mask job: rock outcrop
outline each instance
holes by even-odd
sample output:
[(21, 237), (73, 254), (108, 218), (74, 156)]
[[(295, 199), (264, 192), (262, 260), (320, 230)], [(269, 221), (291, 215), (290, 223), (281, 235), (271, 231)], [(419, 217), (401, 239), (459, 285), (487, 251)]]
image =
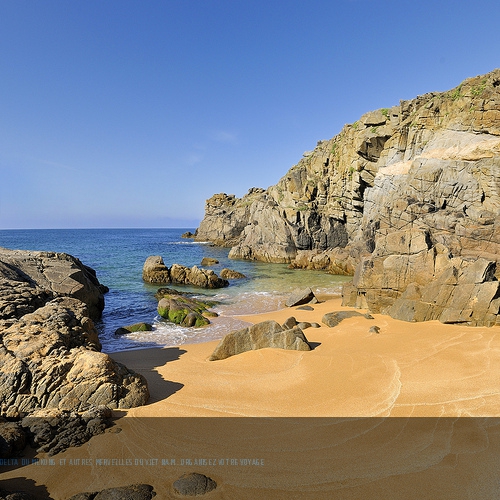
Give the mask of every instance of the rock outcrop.
[(229, 285), (228, 281), (216, 275), (215, 271), (199, 268), (196, 265), (191, 268), (177, 264), (173, 264), (169, 269), (165, 264), (161, 256), (151, 256), (146, 259), (143, 268), (142, 278), (145, 282), (155, 284), (174, 284), (187, 285), (204, 288), (212, 289), (225, 287)]
[[(196, 238), (232, 247), (229, 257), (288, 263), (294, 268), (324, 269), (335, 274), (355, 274), (354, 285), (346, 290), (350, 302), (363, 303), (371, 309), (415, 320), (432, 317), (447, 321), (455, 320), (469, 324), (492, 324), (497, 312), (495, 289), (496, 278), (492, 266), (483, 283), (464, 282), (457, 276), (477, 258), (496, 263), (500, 254), (500, 73), (498, 68), (488, 74), (468, 79), (451, 91), (429, 93), (395, 106), (366, 113), (357, 122), (345, 126), (338, 135), (328, 141), (319, 141), (315, 149), (305, 153), (302, 159), (275, 185), (237, 200), (234, 196), (216, 195), (207, 202), (205, 219), (197, 230)], [(441, 276), (442, 266), (456, 269), (455, 291), (446, 298), (426, 295), (430, 290), (421, 288), (435, 282), (439, 288), (446, 279)], [(401, 299), (421, 302), (433, 306), (418, 306), (415, 314), (404, 312), (400, 302), (393, 306), (411, 284), (408, 294)], [(457, 296), (462, 284), (475, 297), (481, 297), (481, 306), (476, 306)], [(397, 242), (402, 234), (411, 236), (415, 248), (402, 249)], [(426, 278), (414, 280), (413, 271), (416, 266), (431, 273)], [(381, 272), (384, 268), (385, 285), (376, 286), (375, 281)], [(438, 260), (434, 269), (430, 263), (414, 263), (420, 259)], [(444, 309), (456, 312), (443, 314)]]
[(92, 319), (99, 319), (104, 308), (104, 294), (108, 288), (99, 283), (94, 270), (84, 265), (75, 257), (62, 253), (15, 250), (0, 248), (0, 319), (4, 319), (14, 317), (18, 318), (27, 313), (32, 312), (45, 303), (48, 298), (59, 296), (68, 296), (78, 299), (86, 304), (89, 315)]
[(254, 350), (264, 348), (276, 348), (305, 351), (312, 350), (303, 332), (299, 327), (295, 327), (288, 329), (283, 327), (273, 320), (268, 320), (228, 334), (220, 342), (213, 352), (209, 359), (211, 361), (221, 360), (250, 350)]
[(470, 259), (452, 256), (448, 248), (439, 243), (433, 245), (430, 232), (412, 229), (404, 231), (396, 231), (378, 238), (375, 250), (371, 256), (362, 260), (357, 270), (352, 283), (344, 287), (344, 305), (348, 305), (367, 308), (374, 312), (382, 312), (400, 320), (413, 321), (438, 320), (445, 323), (464, 323), (475, 326), (480, 325), (493, 326), (497, 321), (500, 305), (500, 283), (495, 276), (496, 262), (481, 258)]
[[(89, 413), (104, 405), (107, 409), (132, 407), (147, 403), (149, 395), (145, 379), (110, 358), (107, 354), (100, 352), (101, 345), (92, 319), (100, 316), (104, 302), (102, 293), (105, 289), (98, 281), (94, 271), (69, 255), (44, 252), (13, 251), (0, 249), (0, 416), (16, 421), (33, 414), (39, 422), (40, 411)], [(91, 430), (86, 429), (78, 434), (82, 438), (92, 435)], [(58, 427), (53, 434), (63, 435), (62, 427)], [(58, 447), (51, 441), (50, 448)], [(69, 420), (61, 417), (58, 422)], [(92, 425), (93, 432), (99, 427)]]

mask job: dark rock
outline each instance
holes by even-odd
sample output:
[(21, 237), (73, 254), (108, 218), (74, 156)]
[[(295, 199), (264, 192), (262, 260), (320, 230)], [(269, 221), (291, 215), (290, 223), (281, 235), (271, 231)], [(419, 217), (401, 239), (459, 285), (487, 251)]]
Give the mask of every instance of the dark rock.
[(3, 500), (37, 500), (36, 497), (27, 492), (21, 491), (12, 492), (1, 489), (0, 490), (0, 499)]
[(276, 322), (271, 320), (262, 322), (246, 328), (230, 333), (223, 338), (213, 352), (209, 359), (210, 361), (221, 360), (250, 350), (254, 350), (264, 348), (276, 348), (305, 351), (311, 348), (305, 336), (300, 328), (296, 327), (289, 329), (284, 329)]
[(313, 303), (318, 302), (313, 292), (310, 288), (307, 288), (302, 290), (297, 290), (288, 298), (286, 302), (285, 301), (286, 306), (291, 307), (305, 304), (309, 303)]
[(32, 412), (22, 420), (21, 425), (27, 434), (32, 447), (36, 448), (38, 452), (42, 452), (53, 455), (63, 451), (70, 447), (79, 446), (85, 443), (94, 435), (102, 434), (110, 424), (111, 411), (105, 407), (97, 407), (82, 413), (52, 409), (43, 409)]
[(378, 334), (380, 333), (380, 327), (373, 325), (375, 326), (371, 326), (369, 330), (369, 333), (373, 333)]
[(26, 435), (19, 422), (0, 421), (0, 458), (9, 458), (18, 456), (24, 448), (26, 444)]
[(314, 309), (313, 307), (308, 305), (304, 305), (304, 306), (297, 307), (296, 310), (302, 310), (309, 311), (313, 311)]
[(247, 277), (243, 274), (237, 271), (231, 270), (227, 268), (224, 268), (220, 273), (220, 277), (226, 279), (243, 279)]
[(210, 478), (202, 474), (196, 473), (187, 473), (182, 476), (173, 483), (173, 489), (176, 494), (184, 496), (194, 496), (203, 495), (215, 489), (217, 486), (216, 482)]
[(214, 265), (219, 264), (219, 261), (217, 259), (208, 257), (203, 257), (201, 264), (203, 266), (210, 266)]
[(283, 329), (290, 329), (298, 325), (295, 317), (290, 317), (282, 324)]
[(304, 330), (311, 327), (312, 325), (311, 323), (307, 322), (299, 322), (296, 326), (302, 330)]
[(189, 239), (190, 238), (194, 238), (195, 236), (196, 235), (189, 231), (185, 232), (181, 235), (181, 238)]
[(142, 322), (123, 327), (118, 328), (115, 332), (115, 334), (121, 335), (130, 333), (139, 332), (152, 331), (153, 328), (151, 324)]
[(356, 317), (365, 317), (364, 315), (356, 311), (339, 311), (327, 313), (323, 316), (322, 321), (326, 326), (330, 327), (334, 327), (338, 325), (342, 321), (349, 318)]
[(99, 492), (80, 493), (72, 496), (67, 500), (150, 500), (157, 495), (151, 485), (143, 484), (133, 484), (135, 485), (124, 486), (122, 487), (108, 488)]

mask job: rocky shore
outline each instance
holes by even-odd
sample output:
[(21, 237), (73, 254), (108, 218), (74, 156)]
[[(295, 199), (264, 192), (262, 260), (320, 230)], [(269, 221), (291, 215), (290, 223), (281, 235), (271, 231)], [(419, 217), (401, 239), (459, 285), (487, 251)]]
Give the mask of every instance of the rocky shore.
[[(436, 319), (473, 325), (494, 325), (499, 312), (496, 263), (500, 254), (500, 226), (497, 221), (500, 210), (500, 69), (487, 74), (467, 79), (452, 90), (425, 94), (391, 107), (368, 112), (331, 139), (320, 141), (275, 185), (265, 189), (252, 188), (241, 200), (232, 195), (216, 194), (206, 202), (204, 218), (196, 232), (195, 239), (229, 247), (231, 258), (287, 263), (294, 268), (323, 269), (334, 274), (354, 275), (354, 281), (345, 290), (346, 303), (361, 306), (410, 321)], [(479, 257), (486, 272), (472, 276), (474, 263)]]
[(109, 426), (112, 409), (129, 408), (145, 404), (149, 397), (147, 383), (143, 376), (132, 371), (100, 351), (101, 347), (93, 321), (99, 318), (103, 310), (106, 287), (100, 284), (94, 271), (69, 254), (12, 250), (0, 248), (0, 374), (0, 458), (14, 456), (29, 442), (39, 450), (49, 453), (56, 453), (70, 446), (80, 445)]

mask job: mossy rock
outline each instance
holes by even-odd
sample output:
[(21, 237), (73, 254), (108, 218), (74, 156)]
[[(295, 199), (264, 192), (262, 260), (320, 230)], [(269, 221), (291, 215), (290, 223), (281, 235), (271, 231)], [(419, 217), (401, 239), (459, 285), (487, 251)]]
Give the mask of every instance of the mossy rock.
[(167, 296), (160, 299), (157, 308), (158, 314), (163, 318), (176, 324), (184, 326), (191, 326), (200, 327), (211, 323), (203, 314), (210, 316), (218, 316), (213, 312), (207, 311), (208, 307), (212, 307), (212, 303), (201, 301), (183, 295)]
[(119, 334), (119, 335), (137, 332), (152, 331), (153, 328), (151, 324), (143, 322), (140, 322), (135, 324), (123, 327), (118, 328), (115, 332), (115, 334)]
[(210, 324), (210, 321), (202, 315), (198, 313), (194, 312), (191, 312), (184, 318), (181, 324), (182, 326), (191, 327), (201, 327)]

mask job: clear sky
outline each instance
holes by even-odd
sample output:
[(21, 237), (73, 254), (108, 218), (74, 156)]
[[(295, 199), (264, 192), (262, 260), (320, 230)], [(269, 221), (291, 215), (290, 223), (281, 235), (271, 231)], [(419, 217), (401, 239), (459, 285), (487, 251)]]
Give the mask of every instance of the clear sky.
[(267, 187), (277, 182), (318, 140), (331, 138), (367, 111), (390, 106), (424, 93), (451, 89), (468, 77), (489, 72), (500, 65), (500, 1), (353, 0), (0, 0), (0, 228), (187, 227), (196, 227), (203, 216), (205, 200), (215, 193), (224, 192), (242, 196), (252, 187)]

